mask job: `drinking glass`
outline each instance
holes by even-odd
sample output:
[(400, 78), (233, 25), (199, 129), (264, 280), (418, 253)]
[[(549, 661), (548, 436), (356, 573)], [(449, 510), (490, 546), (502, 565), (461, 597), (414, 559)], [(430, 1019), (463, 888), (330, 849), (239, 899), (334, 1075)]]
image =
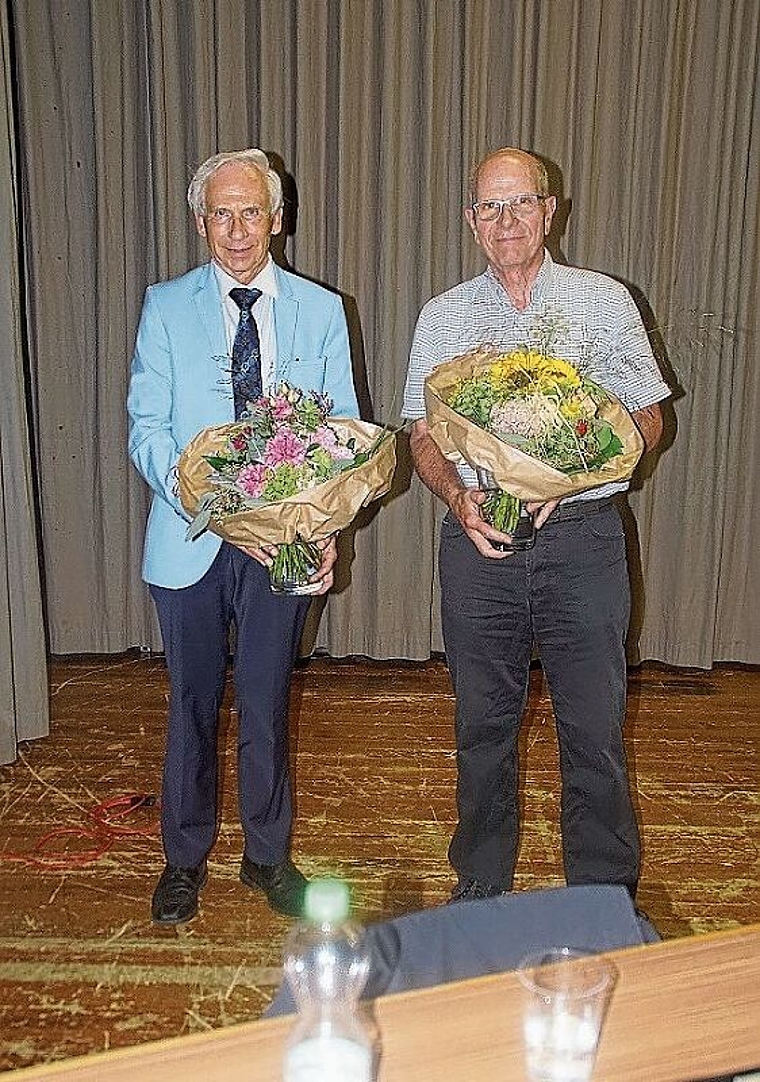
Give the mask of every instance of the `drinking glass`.
[(591, 1078), (604, 1016), (616, 976), (615, 966), (603, 957), (564, 947), (556, 947), (529, 955), (522, 961), (518, 974), (524, 991), (523, 1030), (527, 1072), (531, 1082), (587, 1082)]

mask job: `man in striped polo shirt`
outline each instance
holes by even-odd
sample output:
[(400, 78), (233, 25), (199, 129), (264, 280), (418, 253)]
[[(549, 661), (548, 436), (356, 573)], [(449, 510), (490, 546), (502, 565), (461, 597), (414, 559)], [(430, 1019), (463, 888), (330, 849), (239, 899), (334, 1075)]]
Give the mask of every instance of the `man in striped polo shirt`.
[(659, 403), (671, 393), (660, 374), (636, 306), (625, 287), (605, 275), (555, 263), (544, 246), (556, 207), (543, 162), (520, 149), (504, 148), (486, 156), (473, 172), (466, 219), (489, 264), (484, 273), (430, 300), (419, 315), (410, 356), (402, 414), (412, 420), (411, 450), (419, 478), (449, 507), (441, 527), (440, 568), (444, 645), (456, 697), (457, 789), (458, 822), (448, 853), (458, 879), (450, 900), (492, 896), (511, 889), (518, 843), (518, 733), (526, 702), (532, 647), (537, 647), (551, 695), (559, 741), (562, 778), (561, 818), (564, 868), (567, 883), (622, 883), (634, 897), (640, 870), (639, 835), (630, 796), (622, 734), (626, 700), (625, 640), (630, 616), (630, 590), (622, 522), (613, 497), (627, 489), (626, 483), (609, 484), (564, 500), (531, 506), (537, 531), (535, 545), (527, 551), (503, 551), (512, 538), (488, 525), (480, 515), (481, 496), (473, 469), (445, 459), (426, 428), (423, 383), (434, 366), (485, 343), (509, 351), (552, 329), (553, 353), (577, 364), (628, 408), (649, 450), (663, 434)]

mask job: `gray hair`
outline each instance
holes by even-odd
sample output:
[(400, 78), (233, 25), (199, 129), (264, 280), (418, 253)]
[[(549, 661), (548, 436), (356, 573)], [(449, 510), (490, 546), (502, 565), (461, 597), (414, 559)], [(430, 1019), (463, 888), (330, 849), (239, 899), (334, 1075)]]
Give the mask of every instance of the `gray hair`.
[(534, 171), (538, 194), (549, 195), (549, 181), (546, 166), (540, 158), (521, 149), (510, 147), (504, 147), (488, 154), (475, 165), (470, 175), (469, 182), (469, 191), (468, 206), (476, 201), (480, 171), (486, 163), (503, 156), (518, 159), (531, 166)]
[(205, 198), (206, 186), (209, 180), (220, 168), (229, 163), (234, 162), (254, 167), (264, 176), (270, 195), (270, 212), (273, 216), (283, 205), (282, 183), (279, 174), (271, 168), (268, 158), (264, 151), (257, 148), (250, 148), (238, 151), (219, 153), (209, 158), (198, 168), (190, 182), (187, 193), (187, 201), (194, 214), (204, 216), (206, 211)]

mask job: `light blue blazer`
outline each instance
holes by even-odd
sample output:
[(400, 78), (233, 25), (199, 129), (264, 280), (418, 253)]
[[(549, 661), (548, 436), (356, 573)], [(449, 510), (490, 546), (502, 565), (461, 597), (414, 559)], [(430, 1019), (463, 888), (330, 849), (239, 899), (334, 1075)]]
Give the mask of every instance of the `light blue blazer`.
[[(210, 567), (222, 542), (208, 531), (192, 542), (184, 539), (189, 520), (177, 497), (175, 469), (181, 451), (202, 428), (234, 420), (234, 410), (227, 342), (217, 281), (211, 262), (173, 280), (151, 286), (146, 292), (132, 363), (128, 398), (130, 459), (154, 492), (147, 525), (142, 569), (145, 582), (175, 589), (196, 583)], [(284, 379), (297, 387), (327, 393), (333, 399), (335, 416), (358, 416), (345, 317), (340, 298), (329, 290), (274, 266), (279, 294), (273, 305), (277, 351), (276, 383)]]

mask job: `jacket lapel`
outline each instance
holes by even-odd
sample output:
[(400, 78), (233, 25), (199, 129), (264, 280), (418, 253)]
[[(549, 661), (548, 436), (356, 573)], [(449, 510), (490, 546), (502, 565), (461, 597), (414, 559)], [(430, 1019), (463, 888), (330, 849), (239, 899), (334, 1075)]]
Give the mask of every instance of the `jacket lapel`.
[(278, 295), (273, 307), (274, 313), (277, 351), (276, 384), (288, 379), (294, 357), (295, 337), (299, 304), (293, 293), (288, 276), (275, 264), (275, 272), (278, 288)]
[(187, 333), (193, 338), (190, 356), (196, 358), (197, 366), (194, 371), (196, 393), (206, 399), (206, 409), (210, 411), (208, 423), (220, 423), (234, 419), (233, 393), (230, 375), (231, 361), (229, 355), (218, 285), (211, 263), (200, 269), (197, 285), (191, 296), (191, 301), (197, 319), (188, 320)]
[(222, 310), (217, 282), (210, 262), (203, 269), (193, 300), (197, 313), (206, 333), (212, 357), (222, 357), (227, 355), (227, 349)]

